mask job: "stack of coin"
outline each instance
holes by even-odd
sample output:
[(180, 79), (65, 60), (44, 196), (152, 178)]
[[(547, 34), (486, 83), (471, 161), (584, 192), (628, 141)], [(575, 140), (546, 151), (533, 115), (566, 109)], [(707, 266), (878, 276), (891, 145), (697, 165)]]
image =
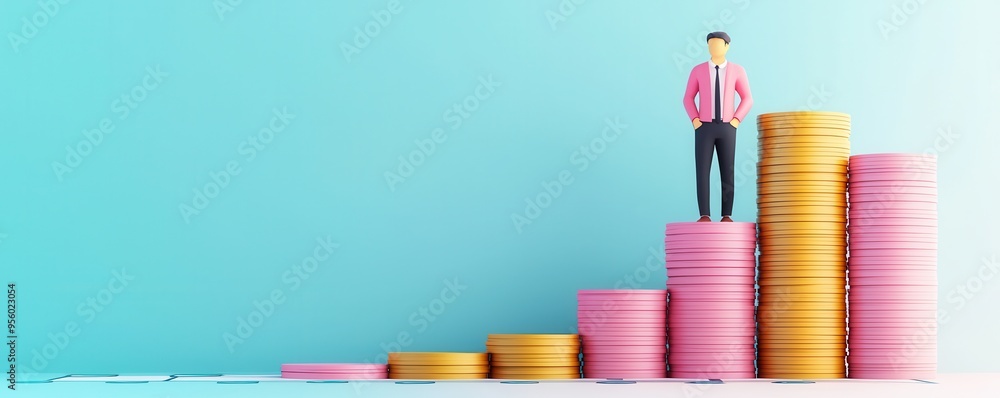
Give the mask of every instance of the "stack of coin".
[(311, 364), (281, 364), (281, 377), (291, 379), (324, 380), (352, 380), (375, 379), (386, 379), (388, 375), (387, 365), (383, 364), (364, 364), (342, 363), (315, 363)]
[(846, 353), (847, 183), (850, 148), (850, 115), (826, 112), (786, 112), (758, 115), (759, 162), (758, 167), (758, 221), (760, 250), (758, 285), (758, 376), (764, 378), (842, 378), (846, 376)]
[(578, 334), (489, 334), (487, 342), (487, 350), (490, 355), (490, 377), (498, 379), (580, 379), (580, 342)]
[(905, 154), (871, 154), (851, 157), (849, 185), (849, 235), (850, 255), (848, 265), (849, 275), (849, 378), (908, 379), (936, 378), (937, 356), (937, 213), (936, 156)]
[(669, 363), (671, 378), (755, 378), (755, 355), (754, 338), (756, 330), (754, 318), (757, 233), (755, 224), (743, 222), (721, 223), (684, 222), (667, 224), (665, 241), (667, 280), (669, 295), (668, 311)]
[(583, 373), (585, 378), (666, 378), (666, 306), (667, 294), (665, 290), (643, 290), (621, 289), (617, 290), (582, 290), (578, 292), (578, 326), (583, 342)]
[(484, 353), (419, 352), (395, 352), (389, 353), (388, 360), (389, 379), (396, 379), (439, 380), (444, 379), (487, 379), (489, 368), (488, 355)]

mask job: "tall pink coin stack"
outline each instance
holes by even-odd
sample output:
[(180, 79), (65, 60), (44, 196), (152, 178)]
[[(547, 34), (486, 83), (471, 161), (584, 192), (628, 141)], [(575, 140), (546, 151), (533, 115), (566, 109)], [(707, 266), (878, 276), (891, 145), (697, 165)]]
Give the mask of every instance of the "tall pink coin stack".
[(755, 318), (756, 224), (743, 222), (723, 223), (667, 223), (665, 244), (668, 293), (668, 333), (670, 378), (755, 378)]
[(582, 290), (578, 292), (578, 326), (582, 344), (584, 378), (666, 378), (666, 290), (637, 290), (625, 289), (620, 290)]
[(937, 211), (936, 156), (910, 154), (871, 154), (850, 157), (849, 194), (849, 249), (848, 274), (850, 288), (848, 302), (849, 307), (848, 368), (850, 378), (915, 379), (936, 377), (937, 359), (937, 331), (936, 320), (937, 298)]
[(345, 380), (388, 379), (388, 366), (385, 364), (367, 364), (333, 363), (328, 364), (318, 363), (310, 364), (281, 364), (281, 377), (291, 379), (322, 380)]

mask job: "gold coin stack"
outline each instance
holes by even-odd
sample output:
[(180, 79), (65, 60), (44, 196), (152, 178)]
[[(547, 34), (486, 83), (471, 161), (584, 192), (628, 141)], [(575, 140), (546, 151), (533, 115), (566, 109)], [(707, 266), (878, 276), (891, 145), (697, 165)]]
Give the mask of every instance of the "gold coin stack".
[(850, 116), (842, 113), (822, 112), (785, 112), (758, 115), (758, 229), (759, 237), (758, 376), (762, 378), (798, 378), (821, 379), (846, 377), (846, 348), (847, 192), (848, 161), (850, 154)]
[(489, 334), (487, 342), (487, 351), (490, 355), (490, 377), (498, 379), (577, 379), (581, 377), (579, 354), (580, 354), (580, 342), (578, 334)]
[(388, 359), (389, 379), (396, 379), (434, 380), (453, 379), (486, 379), (489, 372), (488, 354), (484, 353), (419, 352), (396, 352), (389, 354)]

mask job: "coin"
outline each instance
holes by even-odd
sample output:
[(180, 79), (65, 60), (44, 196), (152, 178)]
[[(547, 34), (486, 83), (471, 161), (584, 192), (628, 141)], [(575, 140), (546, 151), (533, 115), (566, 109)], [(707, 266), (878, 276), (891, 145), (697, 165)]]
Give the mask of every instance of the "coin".
[(833, 181), (846, 183), (848, 178), (846, 174), (834, 173), (820, 173), (798, 172), (787, 172), (789, 173), (769, 174), (758, 176), (758, 183), (798, 181)]
[(578, 366), (580, 363), (578, 359), (573, 361), (518, 361), (496, 360), (491, 361), (491, 366), (501, 366), (508, 367), (506, 366), (523, 367), (559, 367)]
[(497, 379), (520, 380), (552, 380), (573, 379), (577, 379), (581, 378), (580, 374), (552, 375), (522, 374), (493, 373), (490, 378)]
[(758, 131), (765, 131), (777, 129), (829, 129), (850, 131), (851, 127), (850, 122), (831, 120), (793, 121), (795, 120), (758, 120)]
[(388, 358), (389, 366), (396, 365), (469, 365), (488, 364), (488, 353), (482, 353), (427, 352), (393, 352), (388, 354)]
[[(770, 135), (766, 129), (763, 133), (763, 137), (759, 138), (759, 143), (764, 145), (781, 144), (823, 144), (835, 146), (849, 147), (850, 142), (846, 134), (834, 136), (824, 135), (807, 135), (805, 134), (776, 136)], [(844, 170), (846, 171), (846, 166)]]
[(833, 216), (840, 218), (847, 218), (848, 212), (846, 207), (828, 206), (766, 206), (760, 205), (758, 208), (758, 217), (784, 216), (789, 215), (810, 215)]
[[(757, 203), (776, 202), (789, 202), (793, 204), (803, 204), (807, 203), (820, 204), (829, 204), (841, 207), (847, 206), (848, 196), (845, 189), (814, 186), (799, 186), (791, 188), (779, 187), (769, 187), (762, 184), (758, 184), (757, 193), (765, 198), (758, 199)], [(806, 199), (810, 197), (817, 198), (813, 200)]]
[(852, 365), (849, 376), (853, 379), (882, 379), (893, 380), (897, 379), (902, 380), (932, 380), (937, 378), (936, 366), (930, 366), (920, 369), (914, 369), (898, 370), (891, 368), (858, 369)]
[(846, 363), (846, 350), (830, 350), (824, 355), (811, 356), (807, 357), (801, 356), (791, 356), (787, 357), (773, 356), (761, 357), (758, 362), (759, 367), (768, 367), (772, 368), (776, 367), (793, 366), (799, 369), (806, 369), (817, 370), (817, 368), (825, 368), (842, 366)]
[(794, 365), (759, 366), (758, 369), (761, 378), (792, 378), (794, 377), (789, 375), (796, 375), (800, 374), (803, 376), (794, 378), (813, 379), (823, 378), (824, 377), (808, 376), (806, 375), (830, 375), (825, 378), (841, 379), (845, 377), (847, 367), (845, 363), (844, 365), (834, 365), (816, 366)]
[(803, 269), (792, 271), (784, 271), (766, 270), (762, 269), (760, 273), (761, 278), (781, 280), (786, 278), (795, 279), (818, 278), (831, 278), (844, 279), (847, 275), (846, 271), (837, 269), (829, 270)]
[[(698, 363), (694, 364), (680, 363), (670, 363), (670, 368), (672, 377), (678, 377), (677, 374), (692, 374), (715, 375), (722, 375), (738, 373), (754, 373), (754, 367), (751, 361), (748, 363), (741, 362), (732, 364), (722, 363), (714, 363), (710, 364)], [(708, 378), (718, 378), (715, 376), (702, 376)], [(721, 378), (726, 376), (717, 376)]]
[(761, 114), (757, 116), (757, 121), (778, 120), (804, 121), (821, 120), (832, 120), (849, 122), (852, 118), (849, 114), (837, 112), (813, 111), (791, 111), (787, 112), (777, 112)]
[(712, 378), (721, 379), (754, 379), (756, 376), (754, 371), (736, 372), (731, 372), (727, 373), (721, 372), (688, 372), (670, 371), (670, 377), (680, 379), (708, 379)]
[(403, 374), (389, 373), (389, 379), (429, 380), (441, 380), (452, 379), (456, 380), (473, 379), (486, 379), (488, 375), (486, 373), (476, 374), (449, 374), (429, 373), (425, 374), (417, 373), (407, 373)]
[(579, 353), (564, 353), (560, 354), (491, 354), (491, 363), (496, 360), (513, 361), (575, 361), (579, 359)]
[(817, 128), (771, 128), (769, 129), (758, 130), (758, 139), (765, 139), (781, 137), (825, 137), (847, 139), (850, 135), (850, 131), (845, 129)]
[(828, 147), (802, 146), (792, 146), (773, 144), (771, 148), (764, 145), (758, 144), (757, 148), (758, 162), (768, 161), (769, 159), (791, 157), (828, 158), (835, 158), (841, 160), (848, 159), (848, 170), (850, 170), (850, 165), (849, 160), (851, 153), (849, 148), (841, 147), (832, 148)]
[(851, 153), (850, 148), (842, 147), (837, 147), (825, 144), (762, 144), (757, 146), (757, 154), (759, 159), (767, 159), (780, 156), (822, 156), (849, 157)]
[(763, 223), (758, 223), (761, 233), (773, 231), (791, 230), (804, 231), (812, 231), (816, 232), (825, 231), (844, 231), (846, 234), (847, 226), (839, 222), (835, 223), (829, 222), (785, 222)]
[(787, 262), (799, 263), (814, 262), (823, 262), (832, 266), (846, 266), (847, 262), (847, 257), (842, 254), (797, 253), (769, 254), (764, 254), (769, 252), (769, 247), (762, 244), (760, 264)]
[(585, 374), (589, 371), (655, 371), (665, 373), (667, 369), (666, 361), (658, 363), (641, 363), (615, 362), (605, 363), (593, 361), (589, 361), (583, 365), (583, 371)]
[(579, 344), (579, 335), (575, 334), (489, 334), (486, 345), (491, 346), (574, 346)]
[(319, 373), (326, 372), (385, 372), (388, 368), (386, 364), (343, 363), (302, 363), (300, 364), (281, 364), (281, 371), (296, 372), (302, 372), (306, 373), (313, 372)]
[(758, 377), (764, 379), (812, 379), (816, 380), (829, 379), (841, 379), (846, 377), (846, 372), (834, 373), (812, 373), (792, 372), (770, 371), (758, 371)]
[(570, 346), (505, 346), (487, 345), (487, 351), (493, 354), (515, 354), (519, 353), (528, 354), (557, 354), (578, 353), (580, 348), (576, 345)]
[(677, 234), (739, 234), (754, 232), (755, 227), (754, 223), (745, 222), (719, 223), (689, 222), (674, 222), (666, 225), (666, 235)]
[(759, 160), (756, 164), (758, 168), (763, 167), (797, 166), (820, 165), (831, 167), (836, 167), (838, 171), (841, 169), (848, 173), (848, 162), (847, 158), (840, 156), (801, 156), (792, 155), (788, 156), (769, 156), (768, 158)]
[(747, 267), (708, 268), (704, 269), (692, 268), (668, 268), (667, 273), (668, 278), (672, 277), (693, 276), (718, 276), (755, 277), (754, 265)]
[(526, 374), (570, 374), (579, 372), (579, 364), (573, 366), (559, 367), (519, 367), (497, 366), (493, 366), (491, 370), (492, 373), (503, 373)]
[[(778, 236), (768, 237), (761, 239), (761, 246), (766, 245), (770, 248), (775, 247), (789, 247), (809, 249), (811, 247), (816, 247), (823, 251), (833, 250), (834, 248), (841, 249), (847, 242), (846, 236), (840, 235), (815, 236), (805, 235), (786, 235), (784, 236)], [(841, 251), (837, 250), (838, 254)]]
[(378, 373), (361, 371), (351, 372), (301, 372), (281, 371), (281, 378), (286, 379), (313, 380), (361, 380), (388, 379), (388, 374), (386, 370)]
[(392, 365), (389, 369), (390, 373), (401, 374), (436, 374), (440, 373), (449, 374), (478, 374), (487, 373), (489, 369), (489, 365), (475, 365), (471, 366), (453, 365)]

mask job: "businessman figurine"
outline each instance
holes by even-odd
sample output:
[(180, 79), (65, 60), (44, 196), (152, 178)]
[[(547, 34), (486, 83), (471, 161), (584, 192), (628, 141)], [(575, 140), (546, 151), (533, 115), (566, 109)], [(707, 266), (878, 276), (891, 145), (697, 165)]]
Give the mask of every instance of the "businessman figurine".
[[(706, 37), (711, 60), (694, 67), (690, 75), (683, 100), (685, 109), (695, 129), (695, 155), (698, 205), (701, 216), (698, 222), (710, 222), (710, 187), (709, 178), (713, 157), (713, 152), (717, 152), (722, 184), (722, 222), (731, 222), (734, 194), (734, 164), (737, 127), (749, 112), (753, 102), (745, 70), (739, 65), (727, 61), (725, 57), (730, 45), (730, 36), (723, 32), (713, 32)], [(735, 94), (739, 94), (739, 106), (735, 106)], [(695, 101), (696, 95), (700, 98), (697, 107)]]

